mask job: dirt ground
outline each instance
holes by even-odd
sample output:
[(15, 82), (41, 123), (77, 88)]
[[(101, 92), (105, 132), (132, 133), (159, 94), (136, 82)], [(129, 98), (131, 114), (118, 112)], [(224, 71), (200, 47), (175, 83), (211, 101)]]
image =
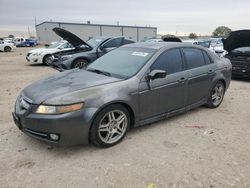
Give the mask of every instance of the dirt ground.
[(250, 188), (250, 81), (238, 80), (233, 80), (229, 89), (226, 94), (222, 105), (218, 108), (213, 110), (202, 107), (164, 121), (131, 130), (120, 144), (108, 149), (100, 149), (91, 145), (62, 148), (53, 148), (43, 143), (29, 137), (20, 132), (13, 122), (11, 115), (16, 97), (23, 88), (36, 80), (57, 73), (57, 71), (45, 66), (37, 65), (31, 66), (25, 59), (25, 55), (30, 48), (18, 48), (16, 52), (6, 53), (0, 52), (0, 182), (0, 187), (18, 187), (22, 188), (31, 187), (82, 187), (121, 188), (125, 187), (136, 188), (204, 188)]

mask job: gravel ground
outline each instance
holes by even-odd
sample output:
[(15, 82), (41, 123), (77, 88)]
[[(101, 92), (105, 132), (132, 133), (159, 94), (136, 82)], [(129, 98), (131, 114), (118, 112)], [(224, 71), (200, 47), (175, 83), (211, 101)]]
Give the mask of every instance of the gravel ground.
[(202, 187), (209, 188), (228, 188), (232, 187), (239, 188), (250, 188), (250, 81), (238, 80), (233, 80), (222, 104), (219, 108), (213, 110), (202, 107), (164, 121), (131, 130), (123, 142), (111, 148), (105, 149), (100, 149), (90, 145), (65, 148), (54, 148), (26, 136), (16, 128), (12, 120), (11, 113), (16, 98), (21, 89), (36, 80), (53, 74), (57, 71), (43, 65), (29, 65), (24, 58), (29, 48), (18, 48), (16, 52), (0, 53), (0, 152), (0, 187), (83, 187), (102, 187), (115, 188), (119, 187), (144, 188), (190, 188)]

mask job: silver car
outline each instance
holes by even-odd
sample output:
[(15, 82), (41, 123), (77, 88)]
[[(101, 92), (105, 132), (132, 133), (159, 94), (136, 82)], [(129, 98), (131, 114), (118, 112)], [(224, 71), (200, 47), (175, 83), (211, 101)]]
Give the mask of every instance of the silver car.
[(232, 66), (228, 59), (221, 58), (212, 52), (202, 47), (183, 43), (137, 43), (124, 46), (112, 51), (98, 59), (88, 66), (86, 70), (76, 69), (63, 72), (36, 82), (32, 84), (23, 90), (17, 99), (13, 116), (16, 125), (27, 135), (52, 144), (63, 145), (69, 145), (84, 144), (90, 142), (101, 147), (110, 147), (120, 142), (124, 137), (129, 128), (151, 123), (184, 112), (202, 105), (205, 105), (210, 108), (216, 108), (221, 104), (224, 95), (230, 83)]

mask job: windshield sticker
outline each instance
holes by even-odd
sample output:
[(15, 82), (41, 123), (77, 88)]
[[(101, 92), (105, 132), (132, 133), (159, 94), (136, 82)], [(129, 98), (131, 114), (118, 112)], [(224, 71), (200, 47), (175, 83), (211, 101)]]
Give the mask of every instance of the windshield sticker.
[(103, 40), (99, 39), (94, 40), (97, 42), (101, 42)]
[(133, 52), (132, 55), (137, 56), (146, 57), (148, 54), (149, 53), (141, 52)]

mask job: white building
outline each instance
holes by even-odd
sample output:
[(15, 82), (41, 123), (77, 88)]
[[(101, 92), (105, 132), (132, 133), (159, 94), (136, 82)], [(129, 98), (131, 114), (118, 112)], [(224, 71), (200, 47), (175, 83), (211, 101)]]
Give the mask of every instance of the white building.
[(53, 41), (57, 41), (61, 38), (55, 34), (52, 30), (54, 27), (59, 27), (69, 31), (73, 33), (85, 41), (93, 37), (98, 36), (124, 36), (135, 41), (144, 41), (151, 38), (156, 38), (157, 34), (157, 28), (155, 27), (146, 27), (134, 26), (112, 25), (89, 24), (75, 23), (54, 22), (50, 22), (46, 21), (36, 25), (36, 30), (38, 41), (42, 43), (49, 43)]

